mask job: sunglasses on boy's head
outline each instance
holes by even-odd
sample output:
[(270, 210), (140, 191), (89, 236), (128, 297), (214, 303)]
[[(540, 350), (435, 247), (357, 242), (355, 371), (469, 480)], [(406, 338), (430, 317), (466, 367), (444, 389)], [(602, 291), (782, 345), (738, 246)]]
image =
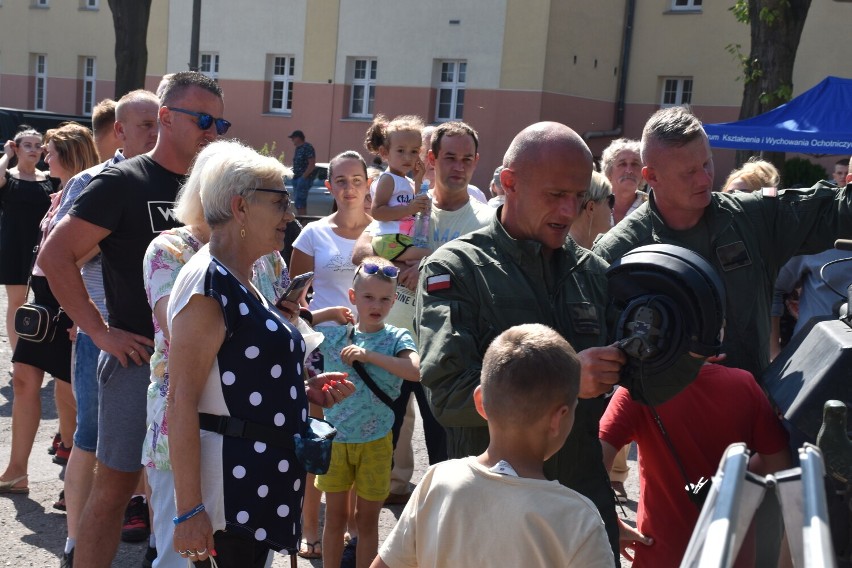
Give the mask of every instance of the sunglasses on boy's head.
[(368, 275), (374, 275), (378, 273), (383, 276), (390, 279), (397, 279), (400, 270), (394, 266), (381, 266), (371, 263), (362, 263), (356, 272), (356, 276), (359, 271), (363, 270), (364, 273)]
[(173, 111), (189, 115), (198, 118), (197, 125), (201, 130), (207, 130), (215, 123), (216, 131), (218, 135), (224, 135), (229, 129), (232, 123), (222, 118), (215, 118), (211, 115), (206, 113), (200, 113), (176, 107), (166, 107)]

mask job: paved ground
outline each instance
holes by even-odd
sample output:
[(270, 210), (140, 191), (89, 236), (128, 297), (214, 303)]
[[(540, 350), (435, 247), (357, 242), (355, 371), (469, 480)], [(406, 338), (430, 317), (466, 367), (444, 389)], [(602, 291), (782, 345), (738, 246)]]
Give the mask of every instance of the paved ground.
[[(62, 488), (62, 483), (59, 479), (60, 467), (52, 463), (46, 451), (57, 429), (57, 418), (53, 395), (53, 379), (47, 377), (42, 390), (42, 420), (29, 464), (30, 495), (0, 496), (0, 566), (17, 567), (58, 567), (66, 535), (65, 514), (53, 509), (52, 505)], [(9, 373), (11, 355), (10, 348), (2, 323), (6, 307), (5, 293), (0, 286), (0, 472), (8, 461), (11, 426), (12, 387)], [(112, 568), (138, 568), (147, 545), (122, 543)], [(415, 466), (414, 482), (418, 482), (427, 466), (425, 445), (419, 425), (415, 432)], [(383, 539), (392, 528), (402, 509), (401, 505), (384, 508), (380, 520), (380, 535)], [(631, 477), (627, 484), (628, 494), (635, 499), (638, 495), (635, 447), (630, 457)], [(299, 559), (299, 568), (322, 567), (322, 561)], [(289, 558), (277, 555), (272, 567), (281, 568), (290, 567)], [(635, 519), (635, 502), (630, 502), (625, 508), (628, 518)]]

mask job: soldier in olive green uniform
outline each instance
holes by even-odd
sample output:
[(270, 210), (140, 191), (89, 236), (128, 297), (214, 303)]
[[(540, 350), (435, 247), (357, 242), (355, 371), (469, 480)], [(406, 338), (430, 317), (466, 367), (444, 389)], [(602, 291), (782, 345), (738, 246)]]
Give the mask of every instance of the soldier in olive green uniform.
[(809, 189), (776, 191), (772, 187), (753, 193), (712, 193), (713, 163), (708, 140), (698, 119), (681, 107), (659, 110), (647, 123), (642, 140), (643, 175), (652, 189), (649, 201), (598, 240), (592, 250), (609, 262), (619, 259), (627, 252), (642, 245), (664, 243), (682, 246), (702, 255), (715, 267), (725, 283), (727, 294), (727, 320), (722, 350), (727, 356), (722, 364), (747, 370), (757, 376), (769, 365), (770, 310), (773, 288), (778, 271), (793, 255), (815, 253), (832, 247), (835, 238), (852, 235), (852, 218), (846, 190), (838, 191), (829, 184), (819, 183)]
[(558, 123), (539, 123), (524, 130), (515, 138), (505, 157), (501, 179), (507, 198), (490, 225), (446, 244), (429, 257), (421, 269), (417, 308), (422, 383), (429, 389), (436, 418), (448, 431), (448, 454), (452, 458), (480, 454), (489, 446), (487, 425), (474, 408), (472, 393), (479, 383), (482, 358), (491, 340), (507, 329), (521, 323), (545, 323), (561, 333), (579, 353), (582, 365), (581, 392), (573, 429), (563, 448), (545, 464), (545, 473), (594, 501), (606, 524), (615, 558), (619, 556), (613, 497), (604, 466), (596, 428), (606, 403), (603, 395), (617, 382), (624, 355), (616, 348), (607, 346), (605, 262), (566, 237), (591, 178), (592, 158), (587, 146), (572, 130)]

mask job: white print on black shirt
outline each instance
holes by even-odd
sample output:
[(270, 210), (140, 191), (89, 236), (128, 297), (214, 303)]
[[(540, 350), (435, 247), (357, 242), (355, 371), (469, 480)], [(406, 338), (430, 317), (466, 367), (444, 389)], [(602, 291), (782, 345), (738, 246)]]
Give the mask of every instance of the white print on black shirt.
[(173, 209), (175, 203), (171, 201), (147, 201), (152, 232), (156, 233), (160, 233), (164, 231), (182, 225), (175, 217)]

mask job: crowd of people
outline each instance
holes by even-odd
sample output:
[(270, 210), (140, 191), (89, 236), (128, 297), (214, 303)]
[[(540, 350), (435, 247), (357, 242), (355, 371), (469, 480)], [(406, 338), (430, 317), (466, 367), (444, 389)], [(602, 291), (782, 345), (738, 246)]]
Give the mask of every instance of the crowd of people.
[[(143, 566), (268, 566), (275, 551), (323, 561), (325, 566), (466, 566), (470, 565), (617, 566), (622, 554), (638, 567), (678, 565), (700, 510), (679, 487), (711, 476), (727, 445), (744, 441), (754, 453), (749, 469), (763, 476), (791, 465), (787, 436), (756, 379), (781, 349), (777, 321), (788, 295), (797, 294), (799, 320), (829, 316), (839, 298), (826, 298), (833, 286), (807, 281), (815, 267), (835, 258), (833, 239), (852, 235), (852, 213), (846, 187), (849, 160), (837, 162), (834, 181), (786, 191), (773, 164), (752, 159), (716, 188), (712, 153), (699, 119), (683, 106), (663, 109), (650, 116), (640, 140), (616, 139), (603, 151), (599, 170), (585, 141), (568, 126), (550, 121), (529, 125), (511, 141), (486, 193), (469, 184), (479, 162), (479, 134), (460, 120), (427, 127), (419, 116), (377, 117), (365, 132), (365, 148), (346, 150), (330, 160), (326, 184), (336, 204), (333, 214), (301, 227), (293, 213), (303, 213), (317, 158), (301, 129), (290, 134), (296, 149), (292, 170), (227, 135), (224, 95), (218, 83), (195, 71), (166, 75), (156, 93), (140, 90), (96, 106), (92, 131), (73, 122), (42, 134), (24, 127), (0, 157), (0, 276), (8, 294), (7, 332), (14, 350), (11, 458), (0, 476), (0, 495), (28, 493), (27, 465), (41, 415), (39, 392), (45, 372), (55, 377), (59, 429), (54, 446), (57, 462), (66, 466), (64, 491), (55, 505), (67, 511), (67, 539), (59, 566), (110, 567), (120, 539), (149, 540)], [(668, 243), (702, 256), (717, 274), (724, 328), (711, 330), (715, 348), (691, 344), (674, 387), (622, 381), (634, 353), (613, 339), (622, 323), (608, 288), (609, 268), (637, 247)], [(38, 341), (15, 334), (15, 312), (32, 289), (33, 302), (53, 310), (53, 335)], [(640, 492), (636, 527), (619, 520), (616, 504), (626, 502), (627, 450), (632, 442), (639, 446)], [(415, 402), (422, 420), (430, 468), (411, 491), (411, 433)], [(406, 504), (386, 541), (379, 542), (378, 515), (385, 504)], [(759, 543), (746, 539), (739, 562), (753, 563)], [(325, 420), (337, 430), (333, 439), (316, 434)], [(368, 168), (363, 153), (375, 154), (384, 168)], [(44, 151), (49, 172), (36, 169)], [(293, 197), (284, 185), (294, 178)]]

